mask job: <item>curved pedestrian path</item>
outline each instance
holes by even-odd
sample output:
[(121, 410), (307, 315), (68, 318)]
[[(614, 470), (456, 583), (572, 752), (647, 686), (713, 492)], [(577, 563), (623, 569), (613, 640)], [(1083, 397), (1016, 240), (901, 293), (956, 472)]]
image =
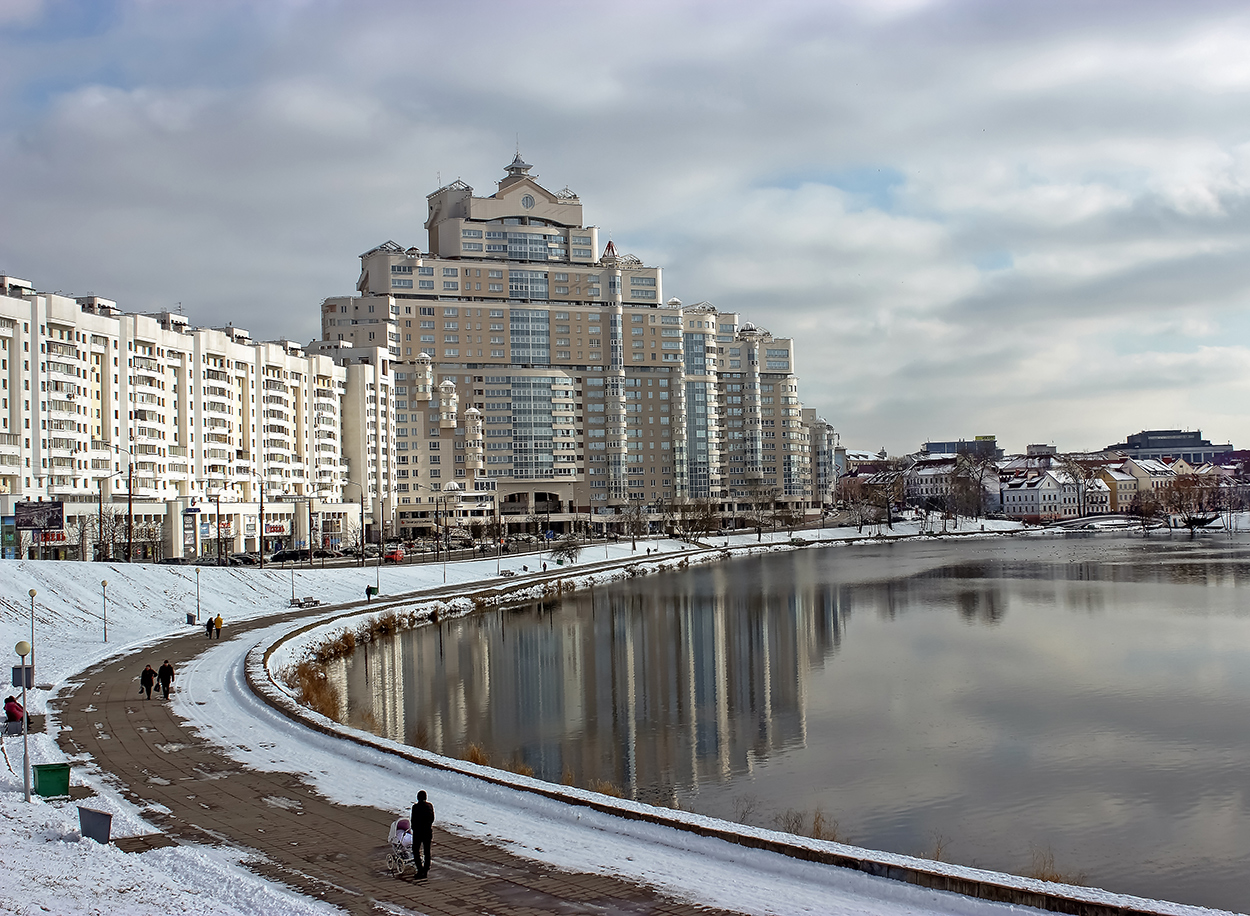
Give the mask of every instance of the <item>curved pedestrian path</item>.
[[(260, 854), (249, 866), (258, 873), (355, 914), (407, 912), (459, 916), (478, 914), (600, 913), (626, 916), (708, 914), (724, 912), (668, 899), (647, 888), (607, 876), (567, 873), (511, 854), (495, 846), (435, 828), (433, 868), (425, 881), (395, 879), (386, 870), (385, 828), (396, 815), (389, 810), (332, 803), (319, 795), (296, 774), (250, 770), (229, 758), (184, 723), (165, 700), (146, 700), (138, 693), (137, 671), (143, 667), (136, 654), (97, 665), (74, 677), (53, 704), (60, 724), (59, 741), (67, 756), (88, 755), (167, 838), (180, 842), (225, 845)], [(197, 627), (193, 635), (170, 638), (142, 650), (144, 658), (170, 659), (178, 670), (213, 645)], [(295, 611), (231, 625), (231, 637), (288, 620), (307, 619), (307, 611)], [(360, 610), (379, 610), (377, 602)]]

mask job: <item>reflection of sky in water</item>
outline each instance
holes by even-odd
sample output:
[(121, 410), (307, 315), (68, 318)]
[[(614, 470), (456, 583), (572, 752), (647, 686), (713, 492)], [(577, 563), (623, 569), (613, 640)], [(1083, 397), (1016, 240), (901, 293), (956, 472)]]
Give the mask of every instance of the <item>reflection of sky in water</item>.
[(1241, 910), (1250, 902), (1242, 851), (1250, 847), (1250, 818), (1243, 789), (1250, 753), (1250, 621), (1237, 593), (1250, 582), (1250, 541), (1087, 538), (916, 543), (818, 550), (740, 560), (597, 588), (554, 604), (475, 615), (372, 647), (368, 685), (360, 658), (346, 667), (353, 720), (444, 753), (462, 755), (470, 742), (486, 747), (497, 763), (522, 760), (544, 778), (608, 779), (638, 798), (732, 818), (753, 798), (752, 822), (768, 825), (786, 809), (823, 810), (850, 843), (921, 854), (943, 836), (947, 859), (1007, 870), (1027, 869), (1032, 849), (1052, 849), (1059, 868), (1117, 890)]

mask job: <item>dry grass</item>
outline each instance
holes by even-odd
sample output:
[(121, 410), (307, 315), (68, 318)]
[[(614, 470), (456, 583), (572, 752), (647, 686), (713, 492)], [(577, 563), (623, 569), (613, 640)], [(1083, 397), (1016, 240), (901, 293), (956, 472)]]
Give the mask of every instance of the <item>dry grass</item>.
[(575, 777), (573, 772), (570, 768), (566, 766), (563, 771), (561, 781), (561, 785), (567, 786), (571, 786), (575, 785)]
[(340, 709), (340, 702), (337, 688), (330, 682), (321, 664), (311, 659), (302, 661), (292, 668), (286, 669), (282, 674), (282, 679), (296, 694), (296, 698), (299, 703), (320, 714), (336, 720)]
[(607, 780), (598, 780), (596, 779), (591, 781), (588, 787), (591, 791), (608, 796), (619, 798), (623, 797), (621, 789), (612, 782)]
[(411, 741), (415, 746), (424, 749), (429, 749), (430, 741), (428, 727), (423, 723), (416, 727), (413, 733)]
[(944, 835), (939, 832), (935, 831), (932, 836), (932, 844), (928, 851), (921, 854), (921, 858), (926, 858), (934, 861), (941, 862), (945, 861), (946, 850), (950, 843), (950, 838)]
[(337, 636), (326, 640), (316, 647), (312, 654), (312, 659), (320, 664), (350, 655), (358, 643), (354, 632), (346, 631)]
[(1055, 865), (1054, 852), (1048, 847), (1044, 849), (1034, 846), (1031, 850), (1031, 864), (1029, 869), (1024, 872), (1024, 876), (1044, 881), (1071, 885), (1084, 886), (1088, 877), (1083, 872), (1073, 873), (1066, 873), (1058, 870)]
[(504, 767), (511, 772), (520, 775), (531, 777), (535, 774), (532, 767), (525, 763), (519, 758), (515, 758)]
[(839, 826), (837, 821), (826, 816), (821, 807), (817, 806), (812, 816), (809, 834), (814, 839), (840, 842)]
[(486, 766), (490, 766), (490, 757), (479, 744), (474, 743), (469, 745), (465, 753), (464, 759), (472, 763), (479, 765)]

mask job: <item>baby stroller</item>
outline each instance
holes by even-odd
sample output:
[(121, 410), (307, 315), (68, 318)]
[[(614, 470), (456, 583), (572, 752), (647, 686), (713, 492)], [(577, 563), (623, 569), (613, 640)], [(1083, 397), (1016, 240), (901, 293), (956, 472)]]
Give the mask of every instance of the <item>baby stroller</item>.
[(387, 858), (387, 868), (390, 875), (397, 878), (403, 878), (410, 867), (415, 877), (416, 867), (413, 851), (413, 836), (409, 818), (398, 818), (390, 827), (388, 834), (388, 840), (390, 848)]

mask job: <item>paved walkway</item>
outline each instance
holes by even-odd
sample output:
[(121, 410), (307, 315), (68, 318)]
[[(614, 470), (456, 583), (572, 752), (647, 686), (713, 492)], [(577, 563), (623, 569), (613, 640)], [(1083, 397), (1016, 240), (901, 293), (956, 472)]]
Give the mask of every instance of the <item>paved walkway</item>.
[[(133, 659), (112, 659), (77, 676), (53, 705), (63, 726), (59, 741), (67, 755), (89, 754), (103, 771), (114, 774), (123, 792), (136, 806), (163, 805), (169, 814), (144, 813), (164, 834), (181, 842), (235, 845), (262, 853), (268, 861), (251, 867), (261, 874), (355, 914), (381, 913), (375, 902), (433, 916), (586, 913), (625, 916), (723, 913), (667, 899), (651, 890), (609, 877), (564, 872), (512, 855), (493, 846), (435, 828), (433, 868), (425, 881), (399, 880), (387, 874), (385, 831), (395, 814), (378, 809), (334, 804), (319, 796), (295, 774), (256, 772), (246, 769), (200, 739), (159, 698), (147, 702), (138, 693), (137, 676), (142, 664)], [(147, 659), (170, 659), (177, 669), (209, 646), (198, 629), (194, 635), (172, 638), (142, 652)], [(307, 618), (307, 612), (295, 612), (231, 625), (231, 635), (294, 617)]]

